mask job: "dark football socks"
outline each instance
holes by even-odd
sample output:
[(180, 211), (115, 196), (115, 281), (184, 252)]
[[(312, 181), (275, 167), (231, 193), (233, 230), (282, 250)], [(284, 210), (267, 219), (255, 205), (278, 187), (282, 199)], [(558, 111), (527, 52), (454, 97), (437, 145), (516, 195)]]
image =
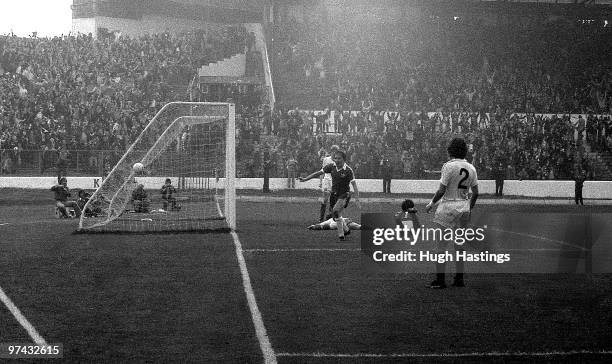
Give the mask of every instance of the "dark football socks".
[(326, 209), (326, 204), (321, 204), (320, 211), (320, 220), (318, 221), (322, 222), (324, 221)]

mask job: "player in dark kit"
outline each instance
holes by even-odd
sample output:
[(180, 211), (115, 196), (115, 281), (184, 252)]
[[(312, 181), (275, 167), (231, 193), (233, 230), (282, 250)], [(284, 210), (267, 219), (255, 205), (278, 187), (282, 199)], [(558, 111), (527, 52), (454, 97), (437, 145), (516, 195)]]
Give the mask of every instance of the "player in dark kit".
[(414, 206), (414, 201), (407, 199), (402, 202), (401, 207), (401, 211), (396, 213), (394, 216), (396, 225), (407, 226), (412, 229), (413, 228), (417, 228), (421, 227), (419, 219), (417, 215), (417, 211)]
[(343, 151), (337, 150), (333, 155), (334, 164), (329, 164), (325, 166), (320, 170), (304, 178), (300, 178), (300, 182), (305, 182), (311, 179), (316, 178), (326, 173), (331, 174), (332, 182), (330, 198), (330, 206), (333, 206), (332, 214), (334, 220), (338, 225), (338, 236), (340, 240), (344, 240), (344, 236), (347, 229), (341, 216), (343, 209), (347, 207), (351, 198), (350, 186), (351, 184), (356, 195), (355, 201), (359, 207), (359, 194), (353, 171), (345, 162), (346, 155)]

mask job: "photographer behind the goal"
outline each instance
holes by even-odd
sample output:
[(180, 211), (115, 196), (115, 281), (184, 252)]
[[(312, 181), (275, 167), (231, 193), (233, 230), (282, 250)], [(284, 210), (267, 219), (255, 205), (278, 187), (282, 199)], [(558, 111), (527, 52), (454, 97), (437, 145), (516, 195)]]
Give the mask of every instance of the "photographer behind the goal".
[(58, 180), (58, 184), (52, 187), (50, 190), (54, 192), (54, 198), (56, 203), (56, 207), (62, 217), (66, 218), (70, 218), (67, 207), (73, 208), (75, 212), (76, 217), (80, 217), (81, 211), (76, 201), (72, 201), (67, 198), (71, 196), (70, 190), (67, 186), (67, 178), (61, 176)]

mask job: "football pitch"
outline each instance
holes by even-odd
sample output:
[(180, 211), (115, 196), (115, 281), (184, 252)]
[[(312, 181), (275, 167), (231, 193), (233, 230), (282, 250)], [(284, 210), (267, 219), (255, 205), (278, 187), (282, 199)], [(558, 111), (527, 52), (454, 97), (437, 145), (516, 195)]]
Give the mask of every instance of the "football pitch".
[[(426, 287), (433, 274), (371, 274), (361, 267), (360, 232), (353, 232), (347, 242), (338, 242), (333, 231), (307, 231), (318, 215), (317, 202), (237, 202), (238, 234), (73, 234), (78, 220), (57, 220), (49, 192), (8, 190), (0, 204), (0, 297), (0, 343), (31, 343), (37, 340), (63, 344), (65, 362), (154, 362), (245, 363), (269, 361), (282, 363), (393, 362), (599, 362), (612, 360), (612, 274), (466, 274), (467, 287), (432, 290)], [(554, 263), (563, 244), (555, 234), (578, 209), (573, 206), (542, 206), (534, 205), (478, 205), (483, 214), (541, 214), (549, 222), (538, 229), (522, 224), (499, 224), (499, 243), (540, 264)], [(397, 203), (363, 203), (362, 212), (392, 212), (397, 210)], [(611, 213), (612, 206), (586, 207), (581, 211)], [(358, 220), (360, 211), (351, 206), (347, 215)], [(431, 215), (419, 214), (425, 226), (431, 222)], [(611, 240), (604, 233), (597, 244), (610, 244)]]

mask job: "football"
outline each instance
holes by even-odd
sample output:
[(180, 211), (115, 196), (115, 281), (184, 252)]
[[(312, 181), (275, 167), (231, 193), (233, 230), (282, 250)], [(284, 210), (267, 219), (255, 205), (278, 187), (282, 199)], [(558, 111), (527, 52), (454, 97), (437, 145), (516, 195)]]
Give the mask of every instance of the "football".
[(139, 173), (143, 171), (144, 169), (144, 165), (142, 163), (138, 162), (134, 164), (132, 168), (135, 173)]

